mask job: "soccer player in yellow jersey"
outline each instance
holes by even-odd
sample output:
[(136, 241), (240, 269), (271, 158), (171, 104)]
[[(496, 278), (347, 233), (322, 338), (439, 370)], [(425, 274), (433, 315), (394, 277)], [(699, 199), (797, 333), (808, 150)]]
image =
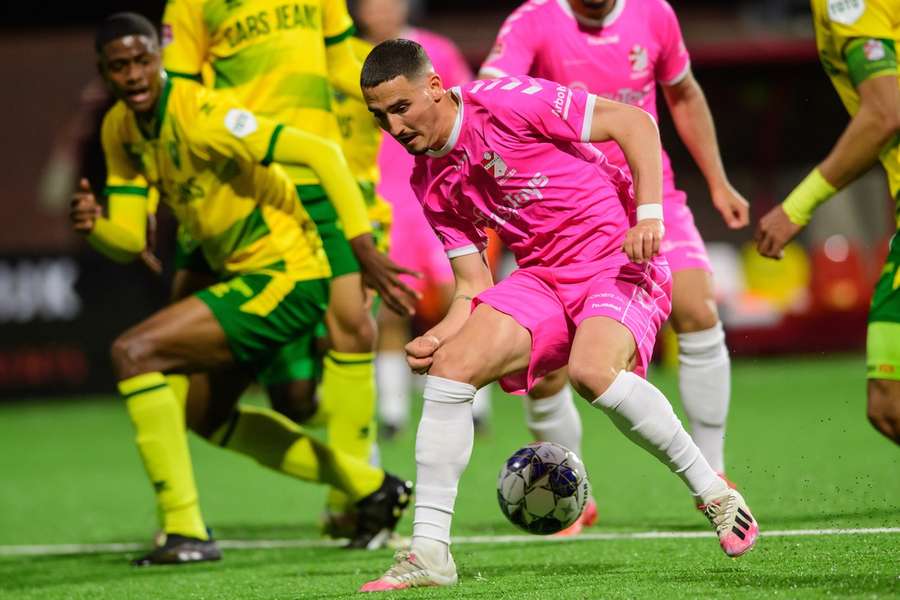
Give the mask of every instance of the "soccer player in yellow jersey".
[(310, 335), (326, 308), (330, 270), (315, 227), (282, 168), (271, 163), (311, 165), (331, 195), (361, 198), (337, 144), (253, 114), (235, 102), (194, 82), (165, 78), (154, 28), (144, 17), (124, 12), (107, 19), (98, 32), (96, 44), (101, 72), (118, 101), (103, 119), (102, 138), (108, 171), (109, 215), (103, 217), (85, 180), (73, 201), (71, 216), (75, 228), (103, 253), (123, 260), (137, 255), (145, 248), (146, 197), (151, 188), (158, 191), (222, 281), (163, 309), (118, 337), (112, 346), (112, 361), (135, 428), (138, 448), (155, 490), (167, 540), (136, 564), (180, 563), (220, 558), (200, 514), (185, 434), (185, 410), (165, 375), (175, 373), (193, 373), (186, 414), (189, 427), (209, 440), (254, 458), (263, 465), (305, 480), (325, 482), (347, 494), (360, 514), (354, 544), (364, 545), (392, 530), (408, 500), (410, 485), (359, 459), (314, 441), (294, 424), (275, 412), (234, 405), (257, 371), (266, 368), (286, 342)]
[[(218, 0), (169, 0), (163, 17), (164, 65), (171, 76), (197, 78), (206, 70), (212, 74), (206, 84), (233, 94), (254, 113), (340, 142), (340, 136), (332, 105), (332, 90), (362, 99), (359, 87), (360, 62), (354, 55), (350, 40), (354, 29), (344, 0), (244, 0), (235, 3)], [(376, 396), (374, 373), (375, 321), (367, 310), (360, 271), (369, 279), (387, 265), (396, 266), (377, 251), (364, 219), (364, 207), (349, 207), (345, 199), (332, 197), (321, 185), (317, 174), (306, 165), (285, 165), (302, 201), (317, 227), (332, 269), (331, 299), (325, 318), (331, 348), (324, 360), (320, 404), (344, 407), (344, 413), (359, 422), (333, 442), (362, 457), (370, 454), (372, 438), (367, 415), (374, 415)], [(292, 346), (284, 350), (277, 367), (260, 374), (275, 407), (290, 407), (289, 415), (304, 412), (309, 404), (310, 386), (303, 378), (307, 370), (292, 355)], [(382, 283), (382, 297), (388, 306), (400, 312), (410, 312), (400, 295)]]
[[(890, 191), (897, 205), (897, 225), (900, 230), (900, 76), (897, 59), (897, 47), (900, 43), (900, 3), (896, 0), (811, 0), (818, 53), (823, 66), (852, 119), (828, 155), (788, 196), (781, 205), (774, 208), (760, 220), (756, 235), (758, 250), (764, 256), (778, 258), (786, 244), (806, 226), (816, 208), (879, 161), (887, 173)], [(900, 236), (895, 234), (891, 241), (889, 255), (872, 297), (867, 335), (868, 418), (877, 430), (900, 445)]]

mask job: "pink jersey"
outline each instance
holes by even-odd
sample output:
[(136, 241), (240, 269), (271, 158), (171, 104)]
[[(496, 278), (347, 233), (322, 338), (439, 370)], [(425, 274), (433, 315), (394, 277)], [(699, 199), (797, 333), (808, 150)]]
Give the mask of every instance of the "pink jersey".
[[(409, 184), (409, 178), (413, 168), (413, 157), (397, 142), (389, 136), (384, 136), (378, 159), (381, 176), (378, 192), (394, 205), (395, 212), (413, 210), (418, 212), (418, 206)], [(452, 41), (442, 36), (425, 30), (413, 28), (404, 33), (404, 37), (420, 43), (431, 59), (436, 73), (441, 76), (446, 89), (472, 80), (471, 71), (461, 54)]]
[[(481, 68), (481, 72), (489, 76), (529, 75), (560, 82), (570, 88), (587, 90), (600, 96), (640, 107), (656, 117), (656, 84), (672, 85), (682, 80), (689, 71), (690, 63), (677, 19), (670, 5), (664, 0), (617, 0), (613, 9), (602, 22), (591, 21), (575, 16), (567, 0), (528, 0), (510, 15), (501, 28), (492, 51)], [(668, 156), (663, 152), (665, 202), (686, 202), (685, 194), (674, 188), (674, 177)], [(628, 167), (623, 153), (615, 142), (597, 144), (611, 163), (627, 171)]]
[(527, 77), (510, 77), (469, 83), (452, 91), (459, 104), (453, 131), (445, 147), (417, 157), (411, 183), (429, 221), (451, 258), (486, 248), (485, 226), (494, 229), (515, 256), (520, 267), (569, 265), (606, 259), (623, 264), (629, 260), (620, 247), (634, 214), (630, 179), (588, 143), (596, 96), (546, 80)]

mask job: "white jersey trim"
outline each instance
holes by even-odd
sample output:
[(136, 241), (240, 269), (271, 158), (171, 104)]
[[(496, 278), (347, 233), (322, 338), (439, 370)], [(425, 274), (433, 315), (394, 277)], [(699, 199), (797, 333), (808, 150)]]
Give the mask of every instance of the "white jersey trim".
[(509, 75), (502, 70), (495, 67), (489, 66), (485, 66), (480, 68), (479, 73), (479, 78), (483, 77), (481, 76), (492, 78), (499, 78), (506, 77)]
[(472, 254), (480, 252), (479, 248), (474, 244), (471, 244), (457, 248), (454, 248), (446, 251), (447, 259), (451, 259), (466, 255)]
[(585, 113), (580, 136), (581, 142), (586, 143), (590, 142), (593, 117), (594, 110), (597, 98), (596, 94), (588, 94), (585, 110)]
[(606, 27), (612, 25), (618, 18), (624, 10), (626, 0), (617, 0), (612, 10), (602, 19), (592, 19), (578, 14), (573, 11), (568, 0), (557, 0), (560, 7), (565, 13), (584, 25), (591, 27)]
[(691, 64), (689, 60), (683, 69), (674, 77), (669, 80), (659, 82), (664, 86), (672, 86), (676, 85), (685, 79), (689, 73), (691, 69)]
[(446, 155), (453, 150), (458, 140), (461, 130), (464, 113), (464, 106), (459, 86), (449, 89), (449, 93), (454, 95), (458, 101), (458, 110), (451, 133), (443, 147), (438, 150), (426, 150), (427, 156), (438, 158)]

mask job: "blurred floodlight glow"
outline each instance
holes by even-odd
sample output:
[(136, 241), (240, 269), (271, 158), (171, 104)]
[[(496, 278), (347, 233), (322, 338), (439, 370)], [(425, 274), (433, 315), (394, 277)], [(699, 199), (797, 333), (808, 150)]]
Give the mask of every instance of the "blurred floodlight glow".
[(826, 257), (833, 262), (842, 262), (846, 261), (849, 255), (849, 244), (846, 236), (840, 234), (836, 234), (826, 238), (823, 249)]

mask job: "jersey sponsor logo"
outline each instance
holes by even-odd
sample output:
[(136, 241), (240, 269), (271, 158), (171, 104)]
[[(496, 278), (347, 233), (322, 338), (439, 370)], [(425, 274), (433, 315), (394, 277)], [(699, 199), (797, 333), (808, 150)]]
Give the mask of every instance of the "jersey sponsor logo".
[(567, 120), (572, 98), (572, 90), (564, 86), (561, 85), (556, 88), (556, 96), (552, 105), (553, 107), (552, 114), (563, 120)]
[(231, 49), (244, 42), (253, 40), (261, 36), (267, 35), (274, 31), (280, 31), (301, 28), (313, 30), (321, 30), (321, 24), (319, 7), (314, 5), (295, 3), (279, 5), (269, 10), (260, 11), (253, 14), (237, 18), (234, 22), (226, 27), (223, 34)]
[(886, 54), (885, 46), (881, 40), (877, 39), (869, 39), (864, 43), (863, 50), (868, 61), (876, 61), (884, 59)]
[(829, 18), (834, 22), (846, 25), (850, 25), (856, 22), (864, 13), (866, 8), (865, 4), (865, 0), (828, 0), (827, 6)]
[(254, 115), (248, 111), (241, 109), (232, 109), (225, 115), (224, 124), (226, 129), (238, 138), (243, 138), (255, 132), (258, 128), (258, 124)]
[(649, 57), (646, 49), (639, 45), (634, 45), (629, 54), (629, 60), (631, 64), (631, 79), (645, 77), (649, 66)]

